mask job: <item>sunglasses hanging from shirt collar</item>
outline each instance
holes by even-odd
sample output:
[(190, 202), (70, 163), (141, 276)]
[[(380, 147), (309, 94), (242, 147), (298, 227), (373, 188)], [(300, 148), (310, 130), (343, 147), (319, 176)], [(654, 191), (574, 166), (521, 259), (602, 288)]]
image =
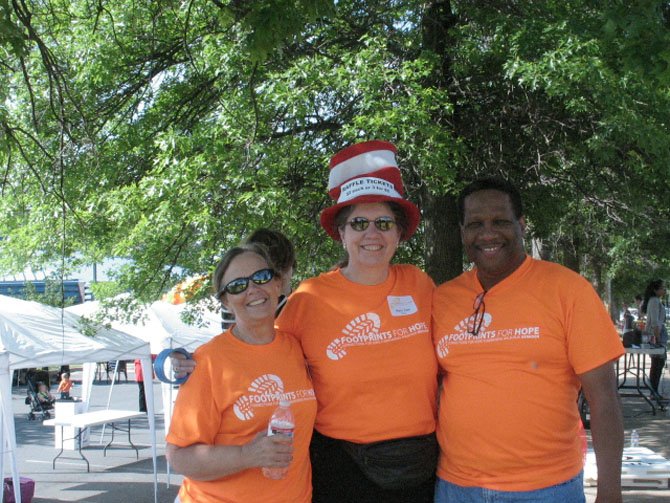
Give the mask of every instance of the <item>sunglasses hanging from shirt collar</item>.
[(468, 324), (467, 331), (471, 334), (477, 336), (479, 333), (484, 320), (484, 316), (486, 312), (484, 298), (487, 292), (486, 290), (476, 296), (473, 305), (474, 310), (472, 314), (468, 319)]

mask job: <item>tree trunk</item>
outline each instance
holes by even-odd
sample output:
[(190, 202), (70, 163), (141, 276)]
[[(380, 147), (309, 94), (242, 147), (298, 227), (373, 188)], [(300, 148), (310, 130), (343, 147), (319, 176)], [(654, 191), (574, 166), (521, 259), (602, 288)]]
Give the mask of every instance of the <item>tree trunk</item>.
[(547, 261), (551, 261), (552, 257), (550, 248), (545, 241), (539, 238), (531, 238), (531, 256), (534, 258)]
[[(452, 194), (433, 194), (424, 189), (422, 197), (425, 232), (426, 272), (432, 277), (436, 284), (440, 284), (459, 275), (463, 269), (463, 253), (457, 214), (456, 196)], [(449, 30), (457, 24), (457, 18), (452, 11), (451, 2), (447, 0), (438, 0), (428, 3), (422, 21), (422, 44), (425, 49), (434, 53), (439, 57), (440, 64), (426, 81), (426, 85), (435, 88), (446, 88), (454, 84), (451, 69), (451, 57), (449, 53), (453, 48)], [(452, 134), (458, 135), (457, 121), (448, 119), (442, 112), (437, 112), (434, 117), (435, 122), (445, 128), (452, 128)]]
[(426, 271), (438, 285), (459, 275), (463, 269), (463, 253), (456, 207), (456, 197), (449, 194), (439, 196), (425, 194), (423, 198), (424, 227), (426, 259)]
[(594, 274), (594, 287), (600, 297), (604, 299), (606, 292), (605, 283), (603, 280), (603, 269), (602, 265), (598, 259), (592, 257), (591, 260), (592, 267)]
[(563, 259), (563, 265), (580, 274), (580, 251), (579, 240), (573, 237), (574, 238), (562, 238), (559, 242), (562, 247)]

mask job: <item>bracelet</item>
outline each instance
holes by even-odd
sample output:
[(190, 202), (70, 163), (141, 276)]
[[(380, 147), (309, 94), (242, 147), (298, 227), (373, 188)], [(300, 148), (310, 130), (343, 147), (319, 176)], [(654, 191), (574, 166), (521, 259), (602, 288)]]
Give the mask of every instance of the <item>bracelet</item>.
[(171, 380), (165, 375), (164, 368), (165, 362), (170, 356), (174, 352), (182, 354), (188, 359), (192, 358), (191, 354), (184, 348), (179, 348), (173, 349), (169, 348), (161, 351), (158, 355), (154, 363), (154, 370), (157, 378), (162, 382), (170, 384), (183, 384), (188, 378), (188, 374), (183, 377)]

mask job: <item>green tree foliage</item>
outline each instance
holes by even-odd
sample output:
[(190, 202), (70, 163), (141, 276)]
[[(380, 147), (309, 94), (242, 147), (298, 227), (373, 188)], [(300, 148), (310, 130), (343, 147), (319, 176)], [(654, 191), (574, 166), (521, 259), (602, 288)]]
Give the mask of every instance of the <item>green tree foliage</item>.
[(257, 226), (276, 227), (296, 239), (301, 277), (316, 274), (337, 262), (339, 250), (318, 228), (318, 214), (329, 202), (325, 188), (329, 155), (356, 140), (383, 138), (397, 143), (408, 194), (424, 211), (421, 231), (400, 252), (400, 258), (425, 267), (438, 283), (457, 274), (464, 267), (455, 212), (455, 195), (466, 182), (479, 175), (500, 175), (517, 183), (525, 194), (531, 237), (546, 256), (581, 270), (601, 286), (609, 276), (621, 296), (641, 290), (650, 271), (667, 275), (670, 130), (669, 62), (670, 33), (666, 2), (399, 1), (389, 0), (129, 1), (49, 0), (42, 2), (0, 2), (0, 94), (0, 216), (0, 268), (11, 272), (68, 258), (68, 265), (111, 257), (131, 258), (116, 279), (140, 298), (153, 299), (181, 277), (210, 271), (223, 251)]

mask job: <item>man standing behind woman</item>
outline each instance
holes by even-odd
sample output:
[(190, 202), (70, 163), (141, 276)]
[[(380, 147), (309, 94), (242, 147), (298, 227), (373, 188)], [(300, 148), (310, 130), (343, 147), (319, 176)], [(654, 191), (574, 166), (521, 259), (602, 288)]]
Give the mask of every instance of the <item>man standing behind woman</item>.
[(436, 415), (437, 367), (431, 340), (430, 311), (434, 284), (426, 274), (412, 265), (390, 264), (400, 242), (413, 236), (419, 222), (419, 209), (403, 197), (403, 184), (392, 144), (381, 141), (370, 141), (351, 146), (334, 155), (330, 163), (329, 194), (336, 203), (322, 212), (321, 225), (330, 237), (341, 243), (347, 255), (345, 265), (302, 282), (277, 320), (279, 330), (293, 334), (300, 342), (311, 373), (318, 404), (314, 435), (310, 447), (313, 472), (313, 503), (420, 503), (433, 501), (437, 446), (434, 436)]
[(458, 200), (463, 248), (476, 267), (437, 288), (433, 308), (435, 345), (440, 365), (446, 371), (441, 389), (438, 434), (441, 449), (435, 503), (457, 502), (482, 503), (491, 501), (583, 503), (583, 430), (576, 404), (578, 391), (581, 385), (591, 409), (591, 430), (598, 471), (597, 503), (621, 503), (621, 458), (623, 446), (623, 425), (612, 362), (623, 354), (622, 344), (600, 298), (584, 278), (560, 265), (533, 259), (525, 254), (523, 239), (526, 225), (520, 195), (514, 187), (498, 179), (477, 180), (463, 190)]

